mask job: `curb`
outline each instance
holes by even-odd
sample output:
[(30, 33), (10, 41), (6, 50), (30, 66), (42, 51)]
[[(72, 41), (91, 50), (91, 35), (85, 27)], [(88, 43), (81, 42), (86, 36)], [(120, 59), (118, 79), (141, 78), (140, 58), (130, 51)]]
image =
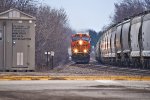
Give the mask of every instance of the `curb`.
[(8, 76), (4, 75), (6, 76), (0, 76), (0, 81), (7, 80), (7, 81), (16, 80), (119, 80), (134, 81), (150, 81), (150, 76)]

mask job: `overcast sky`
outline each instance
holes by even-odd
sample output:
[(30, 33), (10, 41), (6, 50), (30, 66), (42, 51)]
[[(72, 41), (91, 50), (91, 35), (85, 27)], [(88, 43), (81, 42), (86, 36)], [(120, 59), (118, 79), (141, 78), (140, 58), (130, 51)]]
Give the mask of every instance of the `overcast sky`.
[(109, 18), (114, 12), (114, 3), (120, 0), (44, 0), (44, 3), (51, 6), (51, 7), (58, 8), (64, 8), (67, 14), (69, 19), (69, 23), (71, 27), (77, 31), (79, 31), (87, 29), (92, 29), (98, 32), (99, 31), (101, 30), (103, 26), (108, 24), (110, 22), (110, 18)]

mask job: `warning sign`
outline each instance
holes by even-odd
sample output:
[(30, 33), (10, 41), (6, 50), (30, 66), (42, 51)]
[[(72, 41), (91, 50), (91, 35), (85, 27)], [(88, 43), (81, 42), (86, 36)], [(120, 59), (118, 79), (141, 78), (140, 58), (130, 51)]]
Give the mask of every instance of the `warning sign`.
[(30, 36), (28, 35), (30, 27), (29, 26), (17, 25), (12, 25), (12, 36), (13, 40), (30, 40), (32, 39), (28, 37)]

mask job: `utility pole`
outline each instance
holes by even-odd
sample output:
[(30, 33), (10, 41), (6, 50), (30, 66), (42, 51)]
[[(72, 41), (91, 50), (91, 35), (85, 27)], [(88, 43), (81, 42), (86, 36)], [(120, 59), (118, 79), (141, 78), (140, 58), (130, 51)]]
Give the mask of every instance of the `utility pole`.
[(50, 51), (52, 52), (50, 53), (52, 58), (51, 60), (52, 70), (54, 67), (54, 62), (53, 64), (54, 60), (53, 59), (54, 55), (54, 51)]
[(46, 57), (46, 65), (49, 66), (49, 58), (50, 52), (46, 51), (45, 53)]

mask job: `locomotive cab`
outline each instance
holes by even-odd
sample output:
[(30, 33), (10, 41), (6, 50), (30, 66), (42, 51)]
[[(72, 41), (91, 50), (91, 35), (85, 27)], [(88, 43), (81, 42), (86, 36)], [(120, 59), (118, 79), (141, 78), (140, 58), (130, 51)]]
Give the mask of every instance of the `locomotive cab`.
[(90, 53), (91, 49), (89, 48), (91, 48), (90, 43), (90, 36), (86, 34), (74, 34), (76, 35), (72, 35), (71, 49), (72, 53), (72, 61), (77, 62), (83, 62), (88, 63), (90, 59)]

